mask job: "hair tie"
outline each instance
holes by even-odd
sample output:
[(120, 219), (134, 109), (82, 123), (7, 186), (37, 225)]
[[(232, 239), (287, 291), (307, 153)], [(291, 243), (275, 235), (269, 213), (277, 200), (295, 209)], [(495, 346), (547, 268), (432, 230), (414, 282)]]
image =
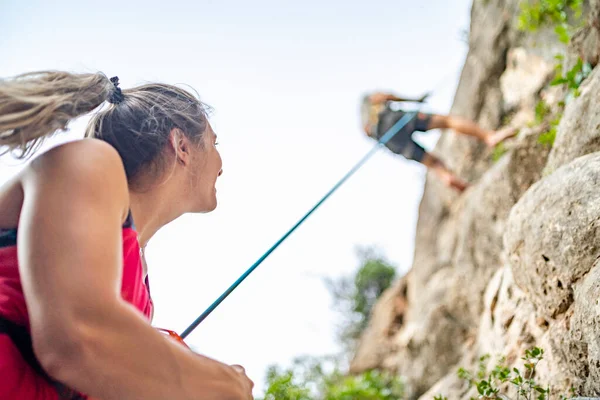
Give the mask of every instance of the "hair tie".
[(119, 88), (119, 79), (117, 76), (110, 78), (110, 80), (114, 87), (109, 96), (108, 101), (108, 102), (113, 104), (117, 104), (121, 103), (124, 99), (124, 96), (122, 92), (121, 88)]

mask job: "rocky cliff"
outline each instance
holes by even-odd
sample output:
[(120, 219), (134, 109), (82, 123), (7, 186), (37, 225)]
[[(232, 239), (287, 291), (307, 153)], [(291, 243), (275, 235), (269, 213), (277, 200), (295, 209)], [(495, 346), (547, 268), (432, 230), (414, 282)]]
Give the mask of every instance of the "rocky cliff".
[[(503, 354), (509, 366), (518, 365), (524, 350), (536, 345), (545, 349), (545, 358), (536, 372), (540, 381), (552, 383), (555, 390), (565, 392), (572, 387), (581, 395), (600, 395), (600, 68), (595, 68), (600, 54), (600, 0), (584, 3), (582, 18), (569, 44), (560, 41), (550, 22), (533, 33), (519, 28), (520, 0), (473, 0), (469, 43), (470, 47), (451, 112), (476, 120), (492, 129), (508, 123), (520, 127), (520, 135), (492, 153), (474, 140), (448, 133), (442, 136), (435, 150), (453, 170), (473, 184), (462, 196), (445, 187), (432, 174), (428, 177), (419, 213), (414, 261), (411, 271), (381, 297), (350, 367), (353, 372), (382, 367), (405, 377), (410, 398), (431, 399), (440, 392), (452, 399), (469, 398), (474, 392), (455, 374), (459, 366), (473, 368), (482, 354)], [(580, 70), (577, 81), (552, 86), (558, 54), (563, 58), (563, 75), (577, 70), (578, 59), (591, 73)]]

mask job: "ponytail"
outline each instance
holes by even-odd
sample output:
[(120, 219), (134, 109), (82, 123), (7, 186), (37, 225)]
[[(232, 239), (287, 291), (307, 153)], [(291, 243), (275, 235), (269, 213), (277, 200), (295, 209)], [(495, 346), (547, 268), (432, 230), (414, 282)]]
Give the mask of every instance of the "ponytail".
[(121, 157), (127, 178), (131, 184), (136, 184), (137, 177), (141, 172), (157, 176), (164, 172), (167, 160), (164, 151), (173, 128), (178, 128), (189, 138), (201, 145), (203, 135), (208, 126), (207, 106), (191, 93), (176, 86), (158, 83), (151, 83), (124, 90), (120, 90), (118, 77), (109, 78), (102, 73), (88, 74), (75, 74), (57, 71), (45, 71), (24, 74), (10, 79), (0, 79), (0, 155), (16, 150), (18, 157), (25, 158), (39, 148), (44, 140), (56, 132), (65, 129), (70, 121), (97, 108), (105, 101), (113, 105), (95, 113), (88, 124), (85, 136), (103, 141), (114, 147)]
[(0, 155), (15, 150), (20, 150), (19, 158), (24, 158), (36, 150), (42, 143), (45, 138), (52, 136), (56, 131), (65, 130), (70, 121), (93, 110), (110, 98), (114, 97), (116, 86), (103, 73), (89, 74), (74, 74), (57, 71), (44, 71), (20, 75), (11, 79), (0, 79)]

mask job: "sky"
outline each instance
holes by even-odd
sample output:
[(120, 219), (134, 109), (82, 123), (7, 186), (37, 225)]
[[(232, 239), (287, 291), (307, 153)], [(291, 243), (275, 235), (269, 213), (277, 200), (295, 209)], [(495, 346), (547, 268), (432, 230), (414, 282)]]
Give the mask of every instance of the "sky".
[[(218, 183), (219, 208), (207, 215), (185, 215), (162, 229), (148, 244), (147, 255), (155, 311), (154, 326), (182, 331), (343, 176), (375, 144), (361, 132), (358, 109), (361, 95), (367, 91), (384, 90), (411, 97), (435, 90), (424, 111), (448, 113), (468, 48), (463, 39), (469, 26), (470, 0), (278, 1), (274, 0), (168, 1), (32, 1), (0, 0), (0, 79), (28, 71), (54, 69), (76, 72), (102, 72), (119, 78), (123, 89), (151, 81), (189, 85), (213, 108), (211, 123), (218, 136), (225, 169)], [(244, 365), (260, 393), (267, 365), (288, 363), (294, 356), (331, 354), (341, 349), (335, 340), (336, 316), (323, 278), (350, 274), (358, 267), (357, 246), (376, 246), (403, 274), (411, 266), (418, 209), (425, 178), (425, 168), (382, 149), (261, 265), (186, 341), (199, 352), (224, 362)], [(49, 141), (48, 146), (82, 137), (87, 119), (83, 117), (70, 125), (70, 130)], [(0, 158), (0, 185), (24, 165), (7, 156)], [(427, 149), (432, 149), (440, 133), (432, 132), (417, 137)]]

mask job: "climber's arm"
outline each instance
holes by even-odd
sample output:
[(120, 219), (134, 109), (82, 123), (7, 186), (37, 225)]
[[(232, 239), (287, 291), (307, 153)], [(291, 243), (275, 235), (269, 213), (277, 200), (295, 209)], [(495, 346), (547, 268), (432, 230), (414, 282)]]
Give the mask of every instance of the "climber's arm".
[(406, 102), (414, 102), (421, 103), (425, 101), (430, 94), (426, 94), (421, 97), (417, 99), (405, 97), (398, 96), (394, 94), (388, 93), (378, 92), (370, 95), (369, 99), (372, 104), (380, 104), (385, 103), (389, 101)]

